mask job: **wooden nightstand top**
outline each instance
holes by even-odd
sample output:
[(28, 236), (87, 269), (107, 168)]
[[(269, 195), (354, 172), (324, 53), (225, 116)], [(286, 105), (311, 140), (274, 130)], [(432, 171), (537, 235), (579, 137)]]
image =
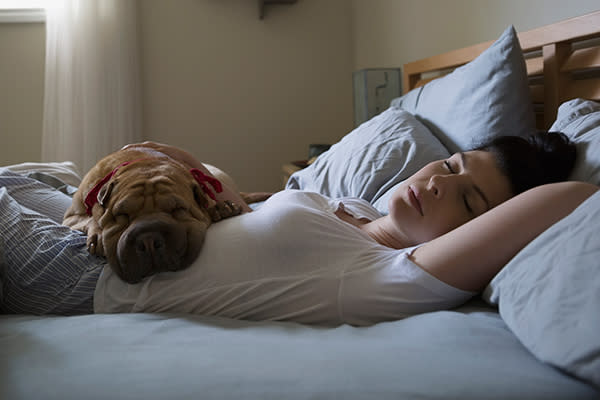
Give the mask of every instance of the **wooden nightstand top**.
[(300, 166), (296, 165), (293, 163), (287, 163), (282, 165), (283, 179), (283, 185), (284, 189), (291, 175), (296, 172), (302, 169)]

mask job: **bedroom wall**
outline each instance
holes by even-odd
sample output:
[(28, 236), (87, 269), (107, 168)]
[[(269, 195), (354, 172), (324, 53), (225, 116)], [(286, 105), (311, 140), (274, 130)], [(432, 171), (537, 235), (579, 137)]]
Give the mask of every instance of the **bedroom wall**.
[(281, 164), (307, 157), (309, 143), (334, 143), (353, 127), (351, 13), (350, 4), (345, 0), (301, 0), (293, 5), (279, 5), (268, 7), (265, 19), (259, 21), (257, 2), (245, 0), (181, 0), (174, 2), (159, 0), (139, 1), (143, 73), (144, 123), (146, 138), (183, 146), (203, 160), (222, 168), (232, 175), (242, 189), (249, 191), (278, 191), (282, 185)]
[(41, 154), (41, 138), (44, 80), (45, 30), (44, 25), (39, 23), (0, 23), (0, 165), (12, 164), (27, 161), (39, 161)]
[(512, 24), (520, 32), (559, 21), (568, 18), (600, 10), (599, 0), (501, 0), (372, 0), (352, 0), (352, 11), (354, 42), (354, 69), (374, 67), (393, 67), (446, 51), (497, 38), (508, 25)]
[[(510, 23), (524, 30), (598, 9), (597, 0), (527, 0), (452, 0), (300, 0), (294, 4), (269, 7), (265, 20), (259, 20), (256, 2), (247, 0), (144, 0), (139, 2), (139, 22), (144, 90), (144, 121), (146, 138), (180, 145), (207, 161), (224, 168), (237, 180), (242, 190), (278, 190), (281, 184), (281, 163), (306, 157), (308, 143), (334, 142), (352, 129), (352, 70), (369, 67), (395, 67), (425, 56), (495, 38)], [(5, 164), (40, 160), (43, 101), (45, 32), (43, 23), (0, 24), (0, 163)]]
[[(205, 161), (221, 167), (234, 177), (242, 190), (271, 191), (280, 190), (282, 183), (282, 164), (307, 157), (309, 143), (334, 143), (353, 127), (352, 91), (352, 56), (350, 4), (345, 0), (301, 0), (293, 5), (278, 5), (267, 8), (265, 20), (259, 20), (257, 1), (243, 0), (138, 0), (142, 73), (145, 138), (182, 146)], [(0, 165), (40, 160), (44, 81), (45, 28), (43, 23), (0, 24)]]

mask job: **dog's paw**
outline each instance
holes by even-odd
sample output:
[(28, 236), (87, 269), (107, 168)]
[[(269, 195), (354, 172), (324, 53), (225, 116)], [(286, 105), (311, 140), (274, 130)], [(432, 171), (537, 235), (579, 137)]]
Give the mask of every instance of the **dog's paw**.
[(95, 234), (91, 235), (88, 235), (87, 238), (86, 242), (87, 246), (87, 249), (89, 253), (95, 255), (96, 253), (98, 236)]
[(94, 233), (95, 234), (88, 235), (87, 238), (86, 242), (87, 246), (87, 249), (90, 254), (104, 257), (104, 249), (102, 243), (101, 235)]
[(212, 222), (217, 222), (221, 220), (241, 214), (242, 208), (237, 204), (228, 200), (224, 200), (226, 201), (216, 203), (214, 206), (209, 208), (208, 212), (211, 218)]

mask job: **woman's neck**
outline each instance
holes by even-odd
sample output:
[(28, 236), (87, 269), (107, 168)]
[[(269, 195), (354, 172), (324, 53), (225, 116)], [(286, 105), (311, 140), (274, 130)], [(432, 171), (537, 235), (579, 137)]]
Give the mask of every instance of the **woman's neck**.
[(384, 246), (396, 249), (401, 249), (409, 247), (413, 245), (408, 238), (391, 220), (389, 216), (385, 216), (360, 226), (360, 228), (376, 241)]

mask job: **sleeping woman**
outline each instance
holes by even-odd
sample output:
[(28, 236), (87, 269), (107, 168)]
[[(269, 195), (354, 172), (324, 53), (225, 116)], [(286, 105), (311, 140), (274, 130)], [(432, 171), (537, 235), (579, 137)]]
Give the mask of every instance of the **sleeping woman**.
[[(153, 275), (134, 285), (122, 281), (105, 265), (105, 261), (87, 253), (84, 236), (58, 224), (70, 201), (34, 180), (5, 171), (0, 173), (1, 254), (2, 313), (62, 314), (133, 312), (175, 312), (253, 320), (284, 320), (323, 325), (365, 325), (458, 306), (485, 288), (502, 267), (535, 237), (568, 214), (600, 188), (583, 182), (565, 182), (575, 162), (575, 147), (560, 133), (540, 132), (527, 139), (509, 136), (499, 138), (476, 149), (428, 164), (400, 185), (389, 201), (389, 214), (381, 216), (368, 202), (355, 198), (331, 199), (317, 193), (289, 190), (274, 194), (258, 209), (210, 226), (199, 258), (186, 270)], [(202, 164), (184, 150), (156, 143), (145, 143), (197, 167)], [(243, 204), (239, 195), (229, 192), (226, 199)]]

